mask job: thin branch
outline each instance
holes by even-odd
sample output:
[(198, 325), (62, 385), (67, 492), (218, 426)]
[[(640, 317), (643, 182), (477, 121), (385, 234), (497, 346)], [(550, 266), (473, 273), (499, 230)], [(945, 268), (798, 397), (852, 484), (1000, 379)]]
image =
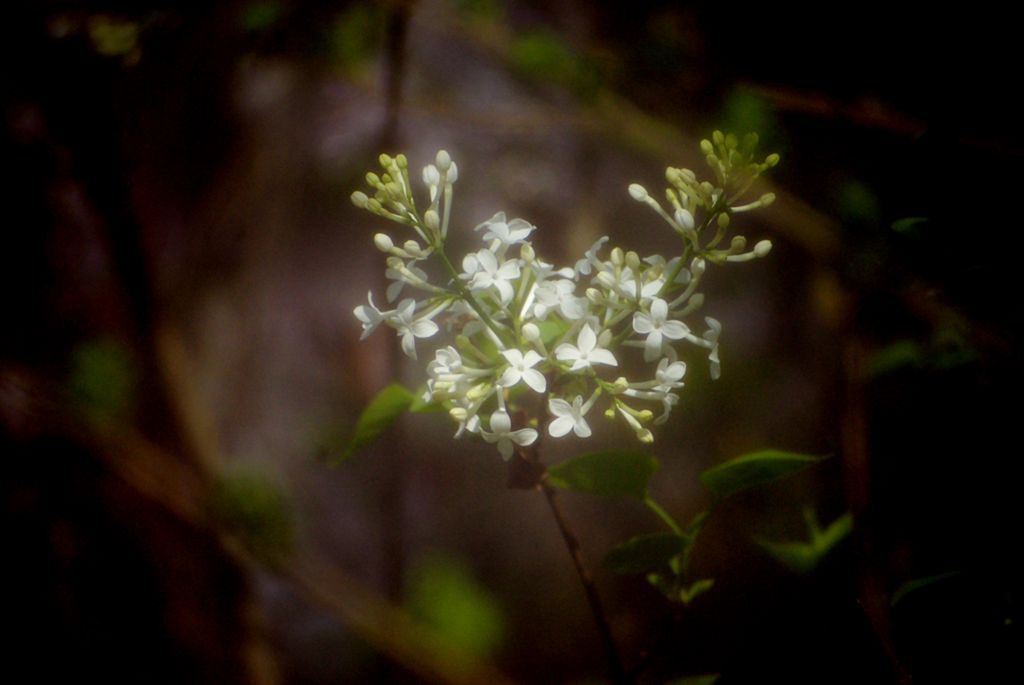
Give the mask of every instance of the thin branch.
[(596, 586), (583, 557), (580, 545), (573, 530), (568, 522), (557, 498), (557, 494), (545, 477), (537, 487), (544, 494), (570, 553), (584, 590), (600, 634), (608, 662), (608, 667), (613, 683), (622, 684), (630, 682), (620, 659), (603, 606), (597, 591)]

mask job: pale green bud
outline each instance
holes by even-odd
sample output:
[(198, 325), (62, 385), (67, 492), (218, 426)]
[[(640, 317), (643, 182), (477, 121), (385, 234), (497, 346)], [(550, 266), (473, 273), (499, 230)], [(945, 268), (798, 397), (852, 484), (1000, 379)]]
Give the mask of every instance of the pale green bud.
[(636, 433), (639, 441), (645, 444), (649, 444), (653, 443), (654, 439), (653, 435), (651, 431), (647, 429), (644, 429)]
[(607, 347), (612, 339), (612, 331), (609, 329), (604, 329), (598, 337), (598, 345), (601, 347)]
[(625, 256), (623, 250), (619, 247), (614, 247), (610, 254), (610, 257), (613, 264), (617, 266), (622, 266), (624, 261)]
[(468, 416), (468, 413), (466, 409), (461, 407), (453, 407), (449, 412), (450, 417), (457, 422), (462, 422), (466, 420)]
[(520, 250), (520, 257), (527, 263), (532, 263), (535, 258), (535, 251), (529, 243), (522, 243)]
[(375, 188), (379, 189), (382, 184), (380, 178), (377, 174), (372, 172), (368, 172), (365, 177), (368, 185)]
[(406, 241), (403, 245), (404, 250), (412, 256), (417, 257), (422, 256), (423, 252), (421, 245), (415, 241), (410, 239)]
[(429, 230), (436, 232), (439, 228), (440, 223), (438, 213), (433, 209), (428, 209), (423, 216), (424, 223)]
[(770, 240), (762, 240), (757, 243), (754, 247), (754, 252), (757, 257), (762, 258), (768, 255), (772, 248), (772, 244)]
[(731, 220), (729, 214), (723, 212), (718, 215), (717, 220), (718, 226), (723, 229), (727, 228), (729, 225)]
[(639, 184), (633, 183), (628, 188), (628, 192), (633, 199), (637, 201), (645, 201), (648, 196), (647, 190)]
[(695, 226), (695, 221), (691, 212), (683, 208), (678, 208), (675, 212), (675, 221), (685, 230), (693, 230)]
[(772, 153), (767, 156), (764, 163), (771, 168), (777, 166), (780, 161), (780, 156), (776, 153)]
[(539, 328), (537, 325), (531, 322), (532, 323), (527, 323), (522, 326), (522, 334), (525, 339), (530, 342), (535, 342), (540, 340), (541, 336)]
[(774, 193), (769, 193), (764, 194), (760, 199), (759, 202), (762, 206), (768, 206), (775, 202), (776, 197)]
[(712, 135), (712, 139), (715, 145), (719, 146), (723, 146), (725, 143), (725, 137), (723, 133), (719, 130), (715, 130)]
[(700, 141), (700, 148), (702, 152), (706, 155), (710, 155), (713, 151), (713, 145), (709, 140), (705, 139)]
[(408, 160), (404, 154), (398, 154), (395, 159), (396, 164), (400, 169), (404, 169), (408, 168)]
[(444, 150), (439, 150), (436, 155), (435, 163), (439, 171), (443, 172), (448, 170), (452, 162), (449, 153)]
[(604, 297), (598, 289), (590, 287), (586, 289), (585, 294), (586, 298), (592, 303), (597, 304), (602, 304), (604, 301)]
[(351, 194), (350, 199), (354, 205), (360, 208), (366, 208), (369, 199), (367, 195), (360, 191), (356, 191)]
[(653, 419), (653, 413), (649, 409), (645, 409), (637, 412), (636, 417), (639, 421), (643, 422), (647, 422)]
[(383, 208), (380, 202), (375, 198), (369, 198), (367, 202), (366, 209), (374, 213), (380, 214), (382, 212)]
[(629, 267), (635, 272), (639, 269), (641, 265), (641, 261), (638, 254), (634, 251), (631, 250), (626, 253), (625, 258), (625, 264)]
[(472, 401), (474, 401), (484, 398), (488, 393), (488, 386), (485, 384), (481, 384), (472, 387), (467, 393), (467, 398)]
[(381, 251), (387, 253), (393, 249), (394, 245), (392, 240), (388, 235), (381, 233), (377, 233), (374, 237), (374, 245)]
[(733, 253), (737, 253), (741, 252), (746, 248), (747, 242), (746, 237), (738, 235), (732, 238), (730, 245), (729, 252)]
[[(620, 394), (628, 389), (629, 385), (628, 381), (625, 377), (621, 376), (614, 381), (610, 390), (611, 394)], [(612, 412), (612, 416), (614, 416), (614, 410), (608, 410)]]
[(615, 419), (616, 413), (615, 415), (615, 410), (613, 407), (609, 407), (609, 408), (605, 410), (604, 415), (606, 418), (611, 419)]
[(382, 168), (389, 169), (393, 161), (389, 154), (381, 153), (378, 160)]

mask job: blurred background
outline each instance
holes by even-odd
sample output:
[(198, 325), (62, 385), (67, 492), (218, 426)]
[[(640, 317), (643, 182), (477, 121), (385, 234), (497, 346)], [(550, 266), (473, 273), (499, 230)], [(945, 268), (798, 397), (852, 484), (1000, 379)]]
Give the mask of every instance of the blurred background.
[[(611, 575), (598, 563), (609, 548), (659, 525), (638, 503), (562, 496), (594, 572), (623, 660), (643, 683), (720, 673), (719, 683), (1024, 683), (1018, 480), (1022, 313), (1016, 207), (1023, 161), (1014, 23), (984, 2), (945, 17), (929, 4), (872, 2), (838, 5), (499, 0), (132, 2), (13, 0), (2, 9), (2, 187), (5, 244), (0, 251), (0, 428), (4, 453), (5, 679), (21, 671), (34, 683), (89, 677), (132, 683), (603, 682), (601, 644), (566, 549), (539, 493), (506, 488), (506, 468), (490, 445), (452, 438), (444, 415), (411, 415), (363, 453), (335, 466), (361, 410), (379, 389), (396, 380), (415, 388), (425, 377), (386, 330), (361, 343), (352, 308), (387, 285), (371, 237), (383, 224), (347, 201), (382, 151), (404, 151), (417, 170), (444, 146), (458, 163), (452, 253), (474, 244), (470, 229), (500, 209), (534, 223), (539, 254), (569, 265), (601, 234), (644, 255), (671, 250), (674, 237), (625, 191), (631, 181), (660, 189), (665, 165), (702, 169), (697, 143), (714, 129), (761, 133), (763, 150), (783, 157), (761, 189), (778, 195), (773, 206), (734, 223), (750, 240), (772, 239), (771, 258), (716, 271), (708, 281), (706, 313), (723, 321), (722, 379), (711, 383), (704, 360), (692, 358), (680, 405), (651, 448), (661, 463), (652, 492), (684, 522), (710, 504), (698, 473), (743, 452), (772, 447), (831, 457), (794, 477), (738, 495), (716, 509), (694, 551), (694, 568), (717, 584), (685, 609), (672, 608), (643, 578)], [(827, 524), (850, 512), (853, 530), (810, 561), (795, 564), (764, 543), (806, 540), (805, 509)], [(631, 446), (631, 437), (609, 423), (588, 444), (568, 439), (558, 461), (591, 447)]]

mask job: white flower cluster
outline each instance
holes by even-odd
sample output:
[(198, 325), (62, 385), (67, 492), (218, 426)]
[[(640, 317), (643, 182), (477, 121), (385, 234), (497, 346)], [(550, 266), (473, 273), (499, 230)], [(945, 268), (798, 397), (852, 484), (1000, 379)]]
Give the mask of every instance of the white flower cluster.
[[(536, 227), (522, 219), (508, 219), (501, 211), (475, 228), (484, 246), (464, 256), (459, 270), (445, 252), (457, 166), (443, 150), (421, 173), (430, 201), (421, 212), (416, 205), (405, 156), (380, 156), (383, 174), (368, 173), (367, 181), (374, 194), (355, 192), (351, 198), (356, 205), (408, 228), (415, 236), (400, 244), (379, 232), (373, 242), (387, 257), (387, 310), (378, 307), (369, 293), (368, 303), (354, 309), (366, 337), (382, 324), (395, 329), (405, 354), (417, 358), (417, 339), (433, 338), (444, 326), (455, 342), (435, 350), (427, 366), (425, 400), (442, 403), (459, 426), (456, 435), (476, 433), (509, 459), (517, 446), (533, 445), (544, 413), (547, 433), (555, 439), (572, 433), (584, 439), (593, 433), (587, 416), (601, 397), (607, 398), (606, 417), (622, 419), (643, 443), (654, 440), (648, 425), (664, 423), (677, 401), (687, 367), (675, 347), (683, 342), (707, 351), (712, 378), (719, 375), (718, 343), (721, 324), (705, 316), (706, 329), (698, 334), (683, 320), (701, 309), (705, 297), (697, 291), (709, 265), (745, 261), (767, 255), (772, 244), (763, 240), (747, 251), (744, 237), (733, 236), (727, 248), (719, 248), (733, 215), (771, 203), (771, 194), (740, 207), (734, 204), (760, 173), (778, 163), (777, 155), (753, 162), (756, 137), (741, 140), (718, 133), (701, 145), (718, 183), (699, 182), (691, 170), (668, 168), (667, 210), (637, 183), (629, 187), (630, 196), (654, 209), (680, 237), (680, 254), (669, 259), (656, 255), (644, 258), (615, 246), (601, 259), (608, 237), (600, 238), (573, 267), (557, 268), (539, 258), (529, 240)], [(617, 373), (631, 353), (650, 367), (648, 379), (631, 380)], [(434, 283), (422, 267), (429, 259), (444, 272)], [(513, 429), (512, 417), (534, 417)], [(398, 299), (407, 288), (422, 297)]]

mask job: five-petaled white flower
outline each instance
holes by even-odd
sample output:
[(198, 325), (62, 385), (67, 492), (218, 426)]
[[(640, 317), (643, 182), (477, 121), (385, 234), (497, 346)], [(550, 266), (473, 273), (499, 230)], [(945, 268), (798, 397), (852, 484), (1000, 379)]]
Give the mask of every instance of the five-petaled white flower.
[(530, 388), (539, 393), (543, 393), (546, 389), (546, 378), (541, 372), (533, 368), (538, 362), (542, 361), (543, 357), (533, 350), (528, 350), (524, 355), (519, 349), (509, 349), (501, 352), (510, 365), (504, 372), (500, 380), (500, 386), (511, 387), (523, 380)]
[(372, 292), (368, 292), (368, 305), (360, 305), (354, 308), (354, 314), (358, 320), (362, 323), (362, 329), (361, 340), (370, 335), (381, 323), (385, 321), (394, 314), (394, 310), (387, 310), (383, 311), (377, 308), (373, 301)]
[(682, 339), (689, 332), (689, 328), (682, 322), (677, 320), (667, 320), (668, 314), (668, 304), (660, 298), (653, 298), (650, 307), (650, 313), (640, 312), (635, 313), (633, 319), (633, 330), (642, 335), (647, 334), (645, 346), (644, 359), (649, 362), (658, 358), (661, 354), (663, 338), (674, 340)]
[(489, 250), (485, 249), (466, 256), (463, 261), (464, 279), (468, 280), (471, 290), (482, 290), (493, 287), (498, 290), (502, 305), (507, 304), (513, 298), (513, 289), (509, 281), (519, 277), (520, 271), (518, 263), (512, 260), (506, 261), (499, 266), (496, 255)]
[(597, 346), (597, 337), (590, 325), (585, 324), (578, 334), (577, 344), (564, 343), (558, 346), (555, 351), (556, 358), (562, 361), (572, 361), (571, 372), (590, 367), (594, 364), (603, 364), (617, 367), (617, 361), (610, 351)]
[(402, 338), (401, 345), (404, 352), (412, 358), (416, 359), (415, 338), (428, 338), (437, 333), (439, 329), (436, 323), (426, 318), (413, 319), (416, 305), (415, 300), (408, 298), (401, 301), (395, 311), (387, 319), (388, 324), (396, 329), (398, 335)]
[(476, 226), (474, 230), (487, 229), (483, 236), (483, 240), (487, 241), (496, 240), (507, 246), (522, 242), (535, 230), (534, 226), (522, 219), (518, 218), (506, 222), (505, 212), (497, 212), (492, 218)]
[(584, 404), (582, 396), (577, 396), (571, 404), (562, 399), (556, 398), (549, 399), (549, 412), (556, 417), (549, 425), (548, 432), (553, 437), (562, 437), (572, 430), (578, 437), (585, 438), (590, 436), (592, 432), (590, 427), (584, 417), (591, 405), (591, 401)]
[(667, 392), (672, 389), (683, 387), (681, 380), (685, 374), (686, 370), (686, 366), (685, 362), (679, 361), (672, 362), (667, 358), (662, 358), (656, 370), (657, 389)]
[(481, 430), (481, 434), (485, 441), (496, 445), (499, 452), (505, 460), (511, 459), (514, 449), (513, 445), (527, 446), (533, 443), (538, 437), (537, 430), (530, 428), (511, 430), (511, 421), (508, 413), (500, 409), (492, 413), (490, 421), (490, 431)]

